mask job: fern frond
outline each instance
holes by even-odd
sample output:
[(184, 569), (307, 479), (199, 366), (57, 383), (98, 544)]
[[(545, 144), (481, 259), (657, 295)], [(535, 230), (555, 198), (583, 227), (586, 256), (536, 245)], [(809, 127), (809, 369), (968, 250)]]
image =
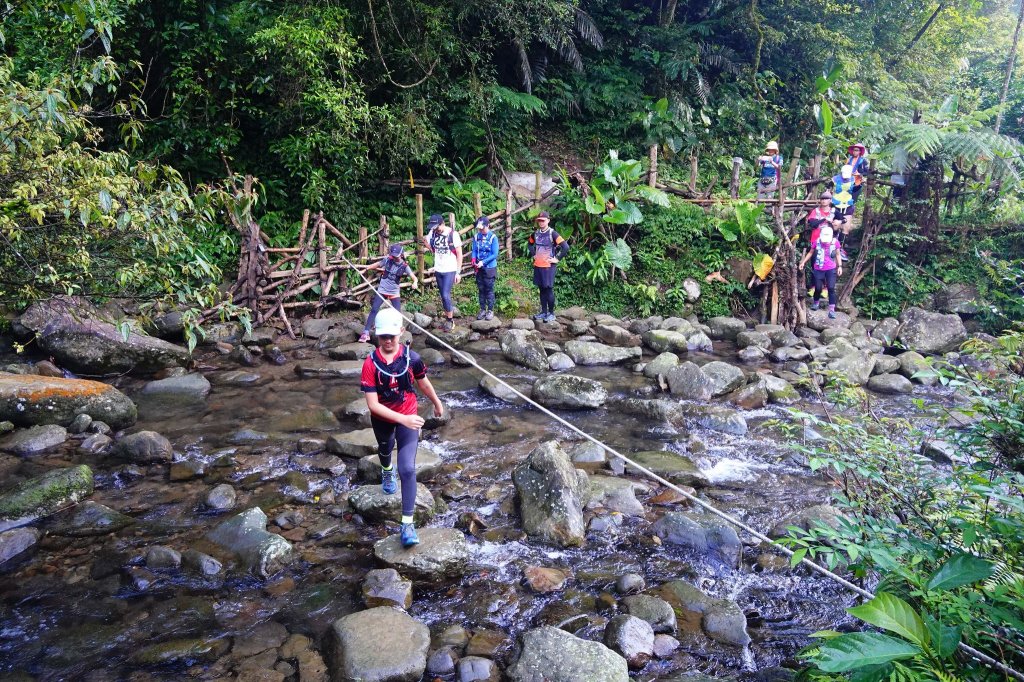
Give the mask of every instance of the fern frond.
[(527, 51), (525, 45), (520, 39), (516, 38), (514, 44), (517, 50), (516, 70), (520, 80), (520, 84), (527, 93), (531, 93), (533, 84), (533, 75)]
[(603, 49), (604, 43), (604, 39), (602, 34), (596, 23), (590, 15), (581, 8), (576, 6), (574, 26), (577, 35), (588, 44), (599, 50)]
[(557, 45), (557, 51), (562, 60), (569, 64), (576, 71), (583, 71), (583, 59), (571, 37), (567, 36), (562, 36)]

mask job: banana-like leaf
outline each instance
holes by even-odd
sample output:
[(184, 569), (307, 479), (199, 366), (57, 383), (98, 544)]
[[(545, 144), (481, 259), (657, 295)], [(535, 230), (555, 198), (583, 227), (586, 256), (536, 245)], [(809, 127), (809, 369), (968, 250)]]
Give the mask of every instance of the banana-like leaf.
[(919, 647), (902, 640), (879, 633), (869, 632), (858, 632), (831, 639), (821, 644), (814, 658), (819, 668), (824, 671), (833, 673), (846, 672), (867, 667), (910, 658), (920, 655), (922, 651)]
[(870, 601), (862, 605), (847, 609), (850, 614), (868, 623), (899, 635), (921, 647), (927, 647), (930, 642), (930, 634), (920, 616), (908, 603), (893, 595), (881, 591)]

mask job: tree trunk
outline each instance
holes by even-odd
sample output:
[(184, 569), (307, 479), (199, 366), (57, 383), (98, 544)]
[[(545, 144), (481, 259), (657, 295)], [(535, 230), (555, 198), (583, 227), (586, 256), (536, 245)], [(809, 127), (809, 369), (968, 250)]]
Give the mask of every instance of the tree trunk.
[(1007, 60), (1007, 65), (999, 102), (1000, 109), (998, 113), (994, 128), (995, 133), (999, 135), (1003, 116), (1003, 108), (1006, 102), (1008, 93), (1008, 89), (1015, 63), (1019, 37), (1024, 19), (1024, 0), (1021, 0), (1019, 9), (1018, 18), (1013, 36), (1012, 43)]

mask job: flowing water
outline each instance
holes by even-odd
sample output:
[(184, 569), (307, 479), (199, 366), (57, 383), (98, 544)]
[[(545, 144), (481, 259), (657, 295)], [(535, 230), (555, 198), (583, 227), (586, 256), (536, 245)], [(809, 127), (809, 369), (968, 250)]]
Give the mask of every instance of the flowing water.
[[(86, 462), (96, 471), (96, 491), (91, 499), (136, 519), (135, 525), (100, 537), (45, 536), (30, 555), (8, 563), (0, 577), (0, 670), (26, 672), (38, 679), (228, 679), (229, 659), (153, 668), (133, 663), (132, 655), (147, 644), (186, 637), (229, 637), (270, 619), (320, 642), (331, 621), (361, 608), (361, 578), (375, 566), (371, 545), (395, 529), (362, 522), (343, 506), (344, 493), (359, 484), (353, 459), (344, 476), (307, 470), (294, 477), (298, 450), (311, 451), (329, 432), (362, 428), (343, 416), (342, 407), (361, 396), (356, 379), (298, 377), (292, 362), (282, 367), (260, 365), (258, 382), (243, 387), (222, 383), (238, 367), (214, 354), (199, 358), (214, 386), (205, 402), (173, 406), (151, 403), (138, 393), (143, 381), (123, 377), (114, 382), (140, 405), (139, 429), (156, 430), (173, 441), (176, 459), (203, 462), (207, 475), (191, 481), (169, 481), (167, 464), (136, 468), (114, 458), (84, 455), (73, 448), (22, 462), (19, 476), (73, 463)], [(499, 402), (479, 390), (476, 370), (448, 365), (431, 368), (431, 379), (456, 416), (451, 423), (424, 436), (445, 464), (428, 486), (436, 496), (448, 491), (448, 508), (429, 525), (470, 527), (470, 566), (462, 578), (431, 586), (415, 583), (411, 615), (437, 632), (452, 624), (504, 633), (511, 641), (523, 630), (545, 624), (562, 625), (579, 636), (600, 639), (603, 623), (613, 614), (614, 582), (625, 573), (639, 573), (649, 586), (685, 578), (711, 595), (735, 600), (746, 614), (753, 643), (742, 652), (695, 634), (680, 633), (681, 647), (671, 659), (653, 661), (634, 678), (653, 681), (686, 670), (726, 677), (790, 664), (810, 632), (843, 624), (852, 597), (827, 580), (804, 570), (762, 570), (756, 558), (766, 551), (748, 538), (740, 566), (730, 566), (652, 540), (649, 524), (663, 513), (689, 507), (645, 505), (647, 519), (616, 517), (607, 529), (591, 532), (583, 549), (560, 549), (529, 541), (521, 530), (515, 509), (511, 470), (538, 444), (554, 438), (570, 444), (580, 438), (537, 412)], [(746, 438), (695, 429), (687, 433), (617, 412), (612, 401), (603, 409), (562, 414), (575, 425), (626, 454), (644, 450), (674, 450), (692, 456), (713, 483), (700, 494), (721, 509), (765, 532), (785, 513), (830, 500), (829, 486), (800, 465), (766, 421), (787, 414), (778, 407), (743, 413), (751, 427)], [(231, 572), (215, 580), (202, 580), (183, 571), (163, 571), (144, 589), (123, 577), (121, 565), (141, 565), (146, 549), (154, 545), (210, 550), (202, 535), (229, 515), (206, 512), (201, 501), (215, 483), (231, 482), (239, 492), (238, 510), (261, 505), (271, 519), (295, 509), (305, 518), (298, 527), (282, 531), (294, 544), (298, 560), (269, 582)], [(615, 398), (652, 396), (652, 381), (625, 368), (591, 367), (574, 373), (601, 380)], [(530, 565), (569, 568), (573, 576), (563, 591), (536, 595), (523, 583), (523, 569)], [(481, 342), (471, 349), (484, 366), (514, 384), (526, 386), (536, 375), (505, 362), (493, 342)], [(911, 413), (910, 398), (875, 399), (886, 414)], [(237, 434), (246, 428), (267, 435), (264, 440), (239, 444)], [(335, 521), (335, 532), (316, 540), (316, 527)], [(653, 482), (639, 497), (642, 503), (663, 489)], [(338, 414), (343, 424), (331, 428), (326, 410)], [(318, 361), (319, 354), (309, 348), (296, 351)], [(723, 348), (722, 359), (734, 358), (732, 349)]]

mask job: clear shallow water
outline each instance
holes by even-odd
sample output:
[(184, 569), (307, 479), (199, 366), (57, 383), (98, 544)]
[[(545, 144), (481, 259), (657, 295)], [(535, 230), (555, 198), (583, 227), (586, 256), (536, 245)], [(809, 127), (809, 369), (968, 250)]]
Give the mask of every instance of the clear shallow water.
[[(173, 441), (176, 459), (203, 463), (208, 474), (192, 481), (169, 481), (166, 464), (133, 470), (114, 458), (83, 455), (72, 449), (24, 461), (17, 475), (32, 475), (52, 467), (85, 462), (96, 470), (95, 501), (135, 518), (135, 525), (105, 536), (76, 538), (47, 535), (31, 555), (8, 565), (0, 577), (0, 671), (28, 671), (40, 679), (171, 679), (215, 677), (226, 662), (151, 669), (132, 662), (131, 655), (147, 644), (185, 637), (223, 637), (241, 634), (256, 624), (270, 619), (318, 641), (334, 619), (361, 608), (359, 583), (374, 564), (371, 544), (391, 531), (342, 515), (338, 532), (316, 541), (308, 532), (337, 513), (335, 500), (360, 483), (353, 459), (342, 477), (304, 470), (308, 491), (281, 480), (298, 469), (300, 441), (360, 427), (343, 417), (344, 405), (362, 397), (355, 380), (297, 376), (292, 362), (282, 367), (259, 366), (260, 382), (245, 387), (222, 384), (222, 372), (208, 372), (214, 388), (204, 403), (170, 406), (139, 397), (142, 381), (122, 377), (116, 384), (139, 402), (140, 419), (134, 430), (156, 430)], [(739, 567), (727, 567), (677, 547), (653, 544), (648, 525), (664, 512), (689, 507), (645, 505), (646, 519), (625, 519), (618, 529), (590, 534), (586, 548), (563, 550), (531, 542), (521, 533), (514, 503), (511, 470), (539, 444), (555, 437), (570, 447), (579, 437), (535, 411), (505, 404), (480, 392), (475, 370), (448, 365), (430, 369), (435, 386), (454, 410), (454, 421), (425, 438), (445, 464), (429, 486), (436, 496), (445, 485), (457, 480), (465, 492), (429, 525), (461, 527), (464, 515), (475, 514), (487, 526), (470, 538), (470, 568), (462, 578), (435, 586), (416, 584), (411, 615), (438, 630), (449, 624), (500, 630), (512, 637), (533, 626), (562, 623), (579, 635), (599, 639), (604, 620), (614, 614), (600, 600), (623, 572), (639, 572), (650, 586), (685, 578), (710, 594), (736, 600), (747, 615), (754, 644), (743, 652), (700, 638), (687, 639), (673, 660), (653, 662), (635, 678), (649, 680), (692, 668), (723, 676), (772, 667), (789, 660), (810, 633), (839, 623), (850, 598), (829, 582), (802, 572), (767, 573), (754, 570), (759, 548), (750, 543)], [(744, 413), (753, 429), (743, 438), (697, 429), (686, 433), (620, 413), (612, 407), (562, 414), (575, 425), (624, 453), (665, 449), (689, 454), (713, 483), (700, 493), (717, 507), (764, 531), (785, 513), (829, 500), (829, 487), (790, 460), (776, 432), (757, 425), (786, 413), (780, 407)], [(218, 482), (232, 482), (239, 494), (238, 510), (261, 504), (271, 519), (292, 509), (306, 517), (299, 530), (283, 531), (295, 545), (298, 561), (269, 584), (235, 573), (207, 582), (180, 571), (158, 572), (156, 583), (144, 590), (133, 587), (118, 569), (122, 564), (141, 565), (146, 549), (154, 545), (210, 550), (202, 536), (228, 515), (205, 512), (202, 498)], [(649, 395), (652, 382), (623, 368), (589, 367), (574, 373), (601, 380), (616, 398)], [(523, 569), (530, 565), (569, 568), (573, 576), (564, 590), (553, 595), (536, 595), (523, 585)], [(475, 354), (492, 371), (519, 386), (528, 386), (534, 375), (495, 356)], [(875, 408), (891, 415), (911, 412), (910, 398), (875, 398)], [(266, 436), (257, 442), (238, 442), (236, 435), (247, 428)], [(200, 363), (237, 370), (212, 354)], [(234, 458), (233, 467), (213, 467), (225, 454)], [(662, 490), (653, 483), (641, 502)], [(338, 426), (325, 411), (339, 415)]]

